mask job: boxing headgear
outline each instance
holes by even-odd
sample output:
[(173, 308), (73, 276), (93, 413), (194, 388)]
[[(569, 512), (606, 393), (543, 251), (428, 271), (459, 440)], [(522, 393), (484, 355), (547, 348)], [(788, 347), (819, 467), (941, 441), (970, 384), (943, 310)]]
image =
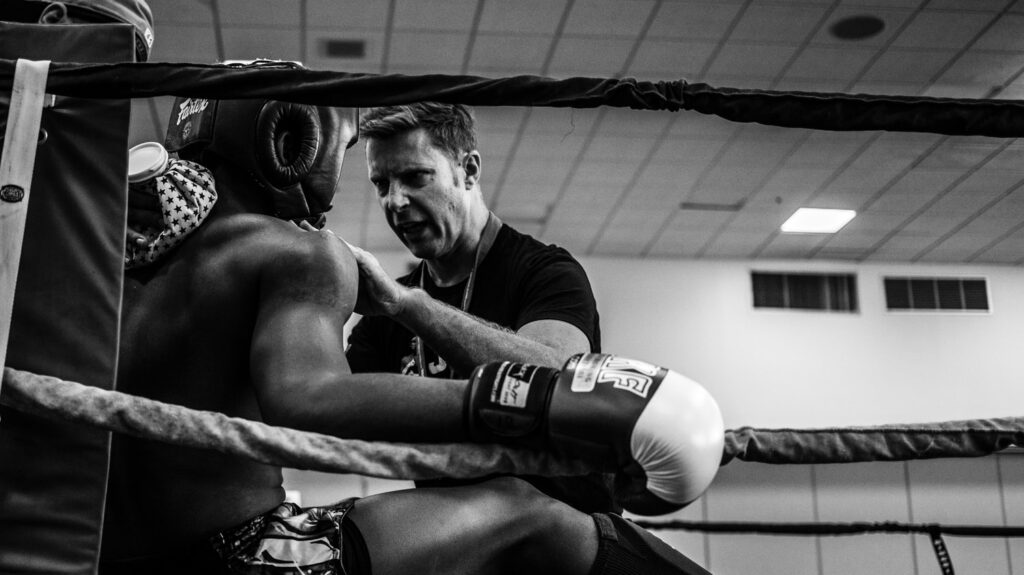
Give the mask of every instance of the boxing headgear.
[(340, 176), (345, 150), (356, 142), (358, 133), (358, 109), (323, 107), (269, 100), (211, 100), (179, 97), (175, 100), (164, 145), (168, 151), (177, 153), (178, 157), (210, 167), (217, 164), (227, 165), (243, 174), (270, 198), (275, 216), (289, 220), (315, 220), (330, 209)]

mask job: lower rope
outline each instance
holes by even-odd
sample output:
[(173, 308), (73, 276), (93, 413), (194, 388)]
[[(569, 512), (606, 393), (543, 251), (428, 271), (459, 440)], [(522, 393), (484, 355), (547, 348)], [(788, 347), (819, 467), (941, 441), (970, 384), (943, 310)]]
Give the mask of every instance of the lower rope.
[(723, 522), (691, 521), (657, 521), (633, 520), (635, 524), (650, 530), (683, 530), (719, 534), (807, 535), (814, 536), (837, 536), (882, 533), (928, 534), (942, 575), (955, 575), (951, 556), (941, 535), (977, 537), (1024, 537), (1024, 526), (991, 526), (924, 524), (912, 524), (892, 522), (813, 523)]

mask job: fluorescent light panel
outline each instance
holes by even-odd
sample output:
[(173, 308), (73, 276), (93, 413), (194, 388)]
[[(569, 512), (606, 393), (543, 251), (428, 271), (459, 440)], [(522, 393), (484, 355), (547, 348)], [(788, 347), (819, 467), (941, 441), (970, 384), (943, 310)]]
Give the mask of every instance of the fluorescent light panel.
[(856, 216), (856, 212), (852, 210), (838, 209), (804, 208), (799, 208), (787, 221), (782, 224), (781, 231), (789, 233), (835, 233), (841, 229)]

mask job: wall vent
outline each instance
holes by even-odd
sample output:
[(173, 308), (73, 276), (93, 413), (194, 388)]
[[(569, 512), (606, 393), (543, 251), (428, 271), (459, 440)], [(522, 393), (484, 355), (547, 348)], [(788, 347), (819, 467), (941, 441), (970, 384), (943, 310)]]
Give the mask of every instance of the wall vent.
[(321, 45), (322, 55), (328, 58), (351, 59), (361, 59), (365, 57), (366, 51), (365, 40), (326, 39), (321, 41)]
[(905, 277), (885, 277), (884, 282), (887, 309), (891, 311), (947, 311), (980, 312), (989, 311), (989, 300), (986, 280), (982, 278)]
[(858, 308), (856, 277), (852, 274), (827, 274), (760, 272), (751, 272), (753, 295), (753, 304), (755, 308), (776, 308), (844, 312), (857, 312)]

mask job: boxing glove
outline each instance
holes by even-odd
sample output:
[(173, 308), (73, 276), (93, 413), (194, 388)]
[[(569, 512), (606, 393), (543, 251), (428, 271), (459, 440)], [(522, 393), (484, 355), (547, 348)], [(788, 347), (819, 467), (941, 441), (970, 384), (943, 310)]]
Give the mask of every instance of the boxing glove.
[(605, 354), (574, 355), (561, 370), (511, 362), (485, 364), (476, 368), (470, 378), (465, 401), (465, 419), (469, 435), (474, 441), (502, 443), (537, 449), (545, 449), (594, 463), (601, 468), (613, 461), (616, 469), (616, 497), (626, 510), (643, 515), (659, 515), (677, 510), (699, 497), (710, 484), (720, 464), (724, 442), (724, 424), (717, 403), (702, 386), (676, 372), (647, 363)]

